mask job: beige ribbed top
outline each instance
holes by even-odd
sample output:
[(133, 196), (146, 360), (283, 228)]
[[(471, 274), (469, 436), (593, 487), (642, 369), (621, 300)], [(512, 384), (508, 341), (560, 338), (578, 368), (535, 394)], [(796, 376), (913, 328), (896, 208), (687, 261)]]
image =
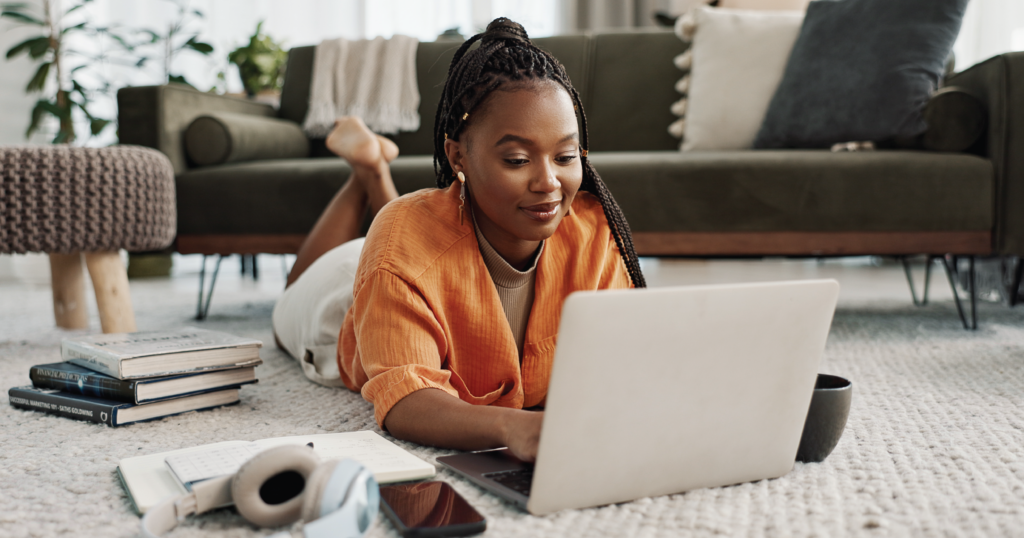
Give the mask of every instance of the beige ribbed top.
[(543, 242), (535, 254), (531, 266), (525, 271), (519, 271), (510, 265), (490, 244), (481, 232), (474, 215), (474, 226), (482, 257), (496, 288), (504, 312), (515, 340), (521, 361), (523, 354), (523, 346), (530, 313), (533, 304), (537, 262), (544, 247)]

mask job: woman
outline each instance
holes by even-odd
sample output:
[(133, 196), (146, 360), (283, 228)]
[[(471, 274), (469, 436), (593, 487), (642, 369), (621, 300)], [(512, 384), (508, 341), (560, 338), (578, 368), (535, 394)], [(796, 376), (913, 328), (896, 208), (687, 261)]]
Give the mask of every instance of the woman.
[[(281, 345), (302, 362), (309, 377), (329, 384), (336, 378), (374, 404), (376, 421), (398, 438), (429, 445), (466, 450), (507, 446), (522, 460), (535, 459), (542, 418), (545, 399), (562, 303), (572, 291), (645, 286), (626, 220), (587, 158), (586, 121), (578, 95), (558, 61), (531, 44), (522, 26), (501, 17), (457, 49), (435, 120), (435, 167), (438, 187), (398, 198), (387, 165), (397, 154), (397, 146), (371, 133), (358, 118), (342, 118), (328, 138), (327, 147), (350, 162), (353, 174), (319, 219), (299, 253), (286, 290), (274, 311), (274, 326)], [(375, 218), (365, 241), (356, 238), (367, 205)], [(324, 353), (336, 343), (336, 356)]]

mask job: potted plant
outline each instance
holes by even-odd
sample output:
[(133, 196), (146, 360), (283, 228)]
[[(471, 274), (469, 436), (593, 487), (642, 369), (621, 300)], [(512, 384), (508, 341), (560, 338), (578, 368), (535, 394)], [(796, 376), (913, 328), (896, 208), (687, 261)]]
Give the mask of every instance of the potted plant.
[(280, 43), (276, 42), (262, 31), (263, 20), (257, 26), (247, 45), (237, 48), (228, 55), (229, 62), (238, 66), (239, 72), (246, 94), (251, 98), (261, 95), (279, 96), (282, 85), (287, 53), (282, 47)]

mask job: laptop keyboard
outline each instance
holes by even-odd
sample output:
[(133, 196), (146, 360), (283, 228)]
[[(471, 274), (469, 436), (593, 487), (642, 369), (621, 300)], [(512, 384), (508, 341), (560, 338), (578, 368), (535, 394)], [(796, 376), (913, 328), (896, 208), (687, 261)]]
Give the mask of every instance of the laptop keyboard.
[(496, 482), (525, 496), (529, 496), (531, 488), (534, 472), (533, 468), (498, 472), (482, 475)]

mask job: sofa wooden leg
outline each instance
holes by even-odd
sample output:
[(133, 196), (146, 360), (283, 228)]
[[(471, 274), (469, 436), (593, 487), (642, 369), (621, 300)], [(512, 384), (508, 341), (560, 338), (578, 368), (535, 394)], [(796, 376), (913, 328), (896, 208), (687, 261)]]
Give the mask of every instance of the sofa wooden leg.
[(56, 324), (59, 328), (72, 329), (83, 329), (88, 327), (88, 312), (85, 297), (85, 287), (81, 253), (73, 254), (49, 254), (54, 313)]
[(136, 325), (131, 300), (126, 270), (117, 251), (111, 252), (89, 252), (84, 255), (85, 259), (95, 291), (102, 331), (108, 333), (136, 332)]

